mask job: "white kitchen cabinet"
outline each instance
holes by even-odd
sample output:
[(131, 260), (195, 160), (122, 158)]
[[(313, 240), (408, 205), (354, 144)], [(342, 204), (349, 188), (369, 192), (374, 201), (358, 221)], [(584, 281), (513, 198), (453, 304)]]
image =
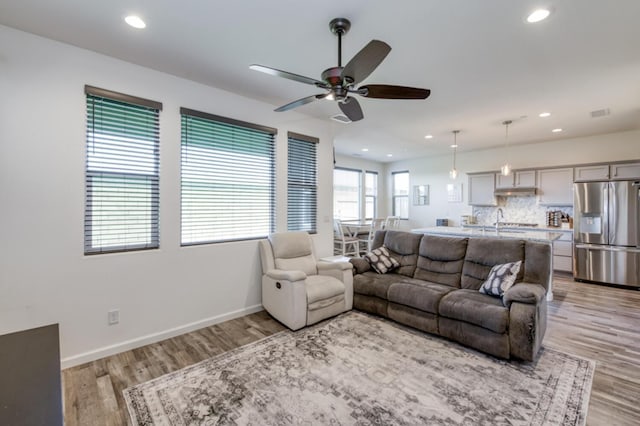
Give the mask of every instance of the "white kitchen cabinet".
[(518, 171), (514, 173), (515, 181), (514, 183), (515, 187), (536, 187), (536, 170), (531, 170), (529, 171)]
[(514, 174), (512, 173), (507, 176), (505, 176), (500, 173), (496, 173), (496, 188), (512, 188), (514, 185)]
[(481, 174), (469, 175), (468, 179), (469, 205), (484, 206), (495, 206), (497, 203), (494, 195), (495, 187), (495, 173), (487, 173), (485, 174)]
[(611, 164), (611, 180), (628, 179), (640, 179), (640, 163), (629, 163), (625, 164)]
[(557, 240), (553, 242), (553, 267), (555, 271), (572, 272), (573, 268), (573, 232), (563, 232), (561, 237)]
[(496, 188), (507, 188), (530, 187), (535, 187), (536, 183), (536, 170), (530, 170), (528, 171), (515, 171), (507, 176), (505, 176), (500, 173), (496, 173)]
[(609, 165), (590, 165), (588, 166), (579, 166), (574, 168), (574, 182), (595, 181), (603, 181), (609, 179)]
[(559, 206), (573, 206), (573, 168), (558, 168), (556, 169), (544, 169), (538, 170), (538, 202), (540, 205)]

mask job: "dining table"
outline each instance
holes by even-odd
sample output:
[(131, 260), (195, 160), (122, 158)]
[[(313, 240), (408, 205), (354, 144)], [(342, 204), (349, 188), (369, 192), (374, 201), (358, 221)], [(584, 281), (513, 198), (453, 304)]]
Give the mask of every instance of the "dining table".
[(351, 237), (358, 237), (362, 235), (368, 235), (371, 228), (371, 220), (343, 220), (342, 223), (347, 234)]

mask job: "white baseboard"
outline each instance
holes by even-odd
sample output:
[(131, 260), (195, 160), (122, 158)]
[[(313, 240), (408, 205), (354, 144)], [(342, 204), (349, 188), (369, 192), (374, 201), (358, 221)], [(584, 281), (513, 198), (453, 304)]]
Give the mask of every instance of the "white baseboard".
[(181, 326), (143, 336), (83, 353), (61, 359), (61, 368), (64, 369), (79, 365), (122, 352), (140, 347), (206, 327), (229, 320), (237, 318), (263, 310), (262, 305), (254, 305), (248, 307), (220, 315), (208, 318)]

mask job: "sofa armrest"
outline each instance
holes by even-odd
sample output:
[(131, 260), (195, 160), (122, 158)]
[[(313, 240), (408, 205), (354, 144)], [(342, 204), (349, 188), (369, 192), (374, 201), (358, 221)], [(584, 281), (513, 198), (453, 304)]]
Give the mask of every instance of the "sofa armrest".
[(291, 270), (286, 270), (272, 269), (265, 272), (265, 275), (275, 280), (286, 280), (292, 282), (306, 280), (307, 276), (303, 271)]
[(352, 269), (353, 265), (349, 262), (329, 262), (319, 261), (321, 262), (317, 262), (317, 265), (318, 271), (329, 270), (343, 270)]
[(518, 302), (526, 304), (538, 304), (545, 299), (546, 291), (544, 287), (538, 284), (526, 283), (517, 283), (506, 291), (503, 296), (503, 305), (509, 308), (513, 302)]
[(368, 271), (372, 268), (370, 264), (366, 259), (362, 258), (352, 258), (348, 261), (353, 265), (354, 271), (353, 269), (354, 274), (360, 274)]

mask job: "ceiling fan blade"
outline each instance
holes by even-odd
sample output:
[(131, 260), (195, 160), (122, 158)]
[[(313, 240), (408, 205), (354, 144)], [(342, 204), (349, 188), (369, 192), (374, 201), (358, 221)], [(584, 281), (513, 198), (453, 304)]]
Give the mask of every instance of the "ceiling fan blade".
[(325, 98), (328, 94), (319, 94), (317, 95), (313, 95), (303, 98), (297, 100), (282, 106), (274, 110), (274, 111), (278, 112), (282, 112), (307, 104), (316, 100)]
[(349, 97), (342, 102), (339, 102), (339, 106), (343, 113), (353, 122), (363, 119), (363, 113), (359, 103), (354, 97)]
[(363, 96), (370, 98), (395, 99), (426, 99), (430, 94), (430, 90), (426, 89), (389, 85), (366, 85), (358, 88), (357, 92)]
[(352, 58), (344, 68), (341, 74), (342, 78), (348, 78), (349, 82), (356, 83), (360, 82), (367, 78), (378, 66), (385, 58), (391, 50), (390, 46), (384, 42), (377, 40), (372, 40)]
[(275, 76), (285, 78), (299, 82), (307, 84), (314, 85), (318, 87), (326, 88), (327, 87), (326, 83), (312, 78), (303, 76), (285, 71), (280, 70), (273, 68), (257, 64), (252, 64), (249, 68), (253, 70), (258, 71)]

